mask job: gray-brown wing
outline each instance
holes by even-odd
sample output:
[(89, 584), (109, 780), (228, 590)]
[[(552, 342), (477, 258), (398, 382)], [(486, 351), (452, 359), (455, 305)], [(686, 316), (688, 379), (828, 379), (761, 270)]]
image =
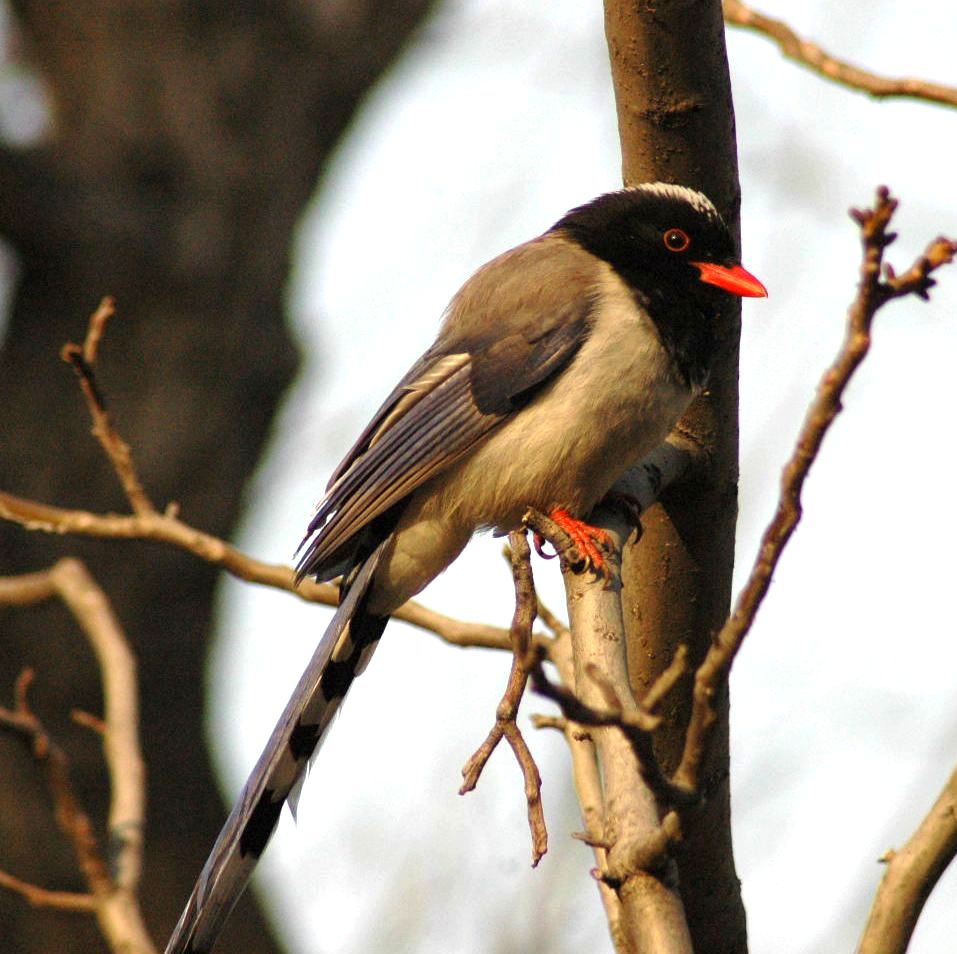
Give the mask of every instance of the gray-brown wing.
[[(297, 573), (327, 578), (343, 571), (361, 532), (429, 479), (448, 468), (534, 396), (574, 356), (587, 334), (593, 305), (594, 271), (576, 255), (563, 262), (564, 245), (556, 249), (540, 242), (517, 249), (479, 271), (452, 303), (452, 309), (466, 309), (471, 320), (448, 324), (464, 333), (442, 335), (388, 399), (338, 469), (308, 528)], [(518, 258), (525, 282), (519, 288), (509, 288), (516, 269), (502, 269), (507, 257)]]

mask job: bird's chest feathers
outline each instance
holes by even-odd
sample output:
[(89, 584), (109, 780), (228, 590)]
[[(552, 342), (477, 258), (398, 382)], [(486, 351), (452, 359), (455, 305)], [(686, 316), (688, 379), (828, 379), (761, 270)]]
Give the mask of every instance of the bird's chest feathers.
[(615, 447), (630, 459), (643, 456), (660, 443), (683, 412), (692, 395), (648, 315), (636, 310), (624, 294), (620, 298), (609, 296), (586, 341), (565, 374), (555, 385), (557, 405), (578, 422), (576, 429), (592, 428), (604, 438), (596, 442), (603, 447)]
[(625, 471), (662, 442), (693, 397), (647, 315), (635, 308), (628, 292), (615, 286), (600, 299), (603, 304), (585, 341), (570, 364), (454, 471), (447, 488), (464, 520), (507, 528), (518, 522), (527, 505), (543, 509), (562, 506), (586, 513)]

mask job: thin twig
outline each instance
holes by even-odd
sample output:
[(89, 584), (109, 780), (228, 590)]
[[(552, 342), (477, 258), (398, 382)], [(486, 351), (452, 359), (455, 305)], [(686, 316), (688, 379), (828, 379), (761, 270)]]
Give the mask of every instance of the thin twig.
[(4, 871), (0, 871), (0, 887), (20, 895), (33, 907), (58, 909), (58, 910), (90, 913), (96, 911), (96, 899), (92, 894), (49, 890), (22, 880)]
[(804, 483), (829, 429), (842, 407), (842, 398), (852, 376), (870, 349), (872, 322), (877, 311), (890, 300), (912, 294), (925, 299), (934, 282), (930, 275), (937, 268), (952, 261), (957, 251), (957, 242), (944, 238), (935, 239), (924, 254), (900, 277), (888, 269), (885, 280), (881, 278), (884, 250), (897, 237), (887, 229), (897, 204), (885, 186), (878, 189), (874, 208), (850, 213), (860, 227), (863, 249), (858, 293), (850, 308), (845, 338), (836, 360), (822, 378), (799, 435), (797, 445), (783, 472), (778, 507), (764, 534), (755, 563), (730, 617), (719, 631), (696, 674), (692, 712), (681, 762), (673, 780), (680, 787), (697, 791), (699, 772), (717, 718), (712, 699), (725, 683), (730, 668), (768, 590), (776, 566), (802, 515), (801, 495)]
[(834, 57), (819, 46), (798, 36), (786, 23), (757, 12), (738, 0), (724, 0), (723, 9), (726, 22), (759, 33), (776, 42), (784, 56), (845, 87), (866, 93), (876, 98), (907, 97), (957, 108), (957, 89), (912, 78), (888, 78), (867, 71)]
[(676, 650), (673, 659), (667, 668), (660, 673), (641, 701), (642, 708), (649, 713), (654, 713), (662, 702), (685, 674), (688, 670), (688, 647), (684, 644), (680, 644)]
[(113, 298), (105, 297), (89, 320), (87, 336), (82, 346), (68, 342), (61, 350), (61, 358), (71, 365), (76, 373), (93, 422), (92, 432), (103, 448), (112, 464), (134, 513), (145, 514), (155, 512), (155, 508), (142, 485), (136, 472), (130, 448), (115, 429), (108, 413), (103, 395), (97, 384), (94, 370), (99, 344), (108, 321), (115, 313)]
[(539, 662), (540, 655), (532, 642), (532, 627), (535, 618), (537, 603), (532, 576), (529, 547), (524, 532), (510, 533), (510, 553), (516, 600), (511, 630), (513, 654), (508, 684), (496, 711), (496, 722), (483, 743), (469, 759), (462, 770), (463, 782), (459, 793), (464, 795), (474, 789), (488, 760), (503, 737), (508, 742), (522, 771), (532, 844), (532, 867), (536, 866), (547, 851), (547, 831), (541, 801), (541, 778), (538, 768), (517, 724), (518, 709), (525, 690), (530, 669)]
[(0, 726), (20, 736), (28, 745), (35, 760), (44, 771), (54, 804), (54, 813), (58, 826), (71, 842), (80, 868), (94, 896), (107, 894), (112, 887), (107, 866), (99, 852), (89, 817), (80, 806), (73, 791), (69, 776), (69, 761), (67, 755), (49, 735), (30, 707), (28, 700), (28, 689), (34, 677), (32, 670), (25, 669), (17, 680), (14, 689), (15, 704), (12, 710), (0, 707)]

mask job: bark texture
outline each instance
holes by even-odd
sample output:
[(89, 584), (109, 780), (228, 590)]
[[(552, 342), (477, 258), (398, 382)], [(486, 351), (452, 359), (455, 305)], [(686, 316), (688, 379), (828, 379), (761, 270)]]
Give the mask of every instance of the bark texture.
[[(626, 183), (659, 180), (685, 184), (706, 192), (736, 232), (740, 204), (734, 122), (720, 2), (605, 0), (606, 30), (615, 89)], [(626, 552), (623, 575), (632, 685), (638, 690), (649, 686), (670, 661), (677, 644), (689, 644), (692, 663), (698, 663), (729, 609), (737, 501), (737, 394), (739, 309), (736, 305), (723, 316), (720, 351), (709, 394), (692, 407), (680, 425), (711, 451), (711, 470), (703, 479), (682, 485), (644, 517), (642, 540)], [(685, 820), (683, 841), (676, 852), (682, 895), (695, 950), (723, 954), (746, 952), (746, 924), (731, 847), (728, 774), (727, 703), (724, 699), (722, 725), (704, 780), (706, 803)], [(655, 744), (665, 770), (672, 771), (680, 758), (691, 693), (675, 693), (676, 704)]]
[[(95, 443), (72, 374), (57, 356), (63, 342), (82, 338), (87, 315), (107, 292), (117, 297), (120, 315), (111, 327), (98, 366), (117, 426), (132, 446), (145, 485), (158, 506), (177, 500), (187, 520), (229, 538), (279, 400), (297, 365), (296, 350), (283, 321), (283, 300), (293, 229), (326, 161), (361, 99), (429, 9), (431, 0), (161, 3), (138, 0), (86, 0), (57, 4), (12, 2), (22, 46), (45, 82), (53, 107), (53, 133), (39, 148), (0, 148), (0, 230), (19, 258), (19, 276), (0, 362), (0, 487), (47, 502), (96, 510), (127, 510), (117, 483)], [(52, 538), (0, 524), (0, 573), (41, 569), (67, 553), (82, 557), (110, 597), (139, 657), (144, 744), (149, 776), (144, 912), (154, 937), (164, 941), (225, 815), (202, 739), (204, 661), (216, 572), (197, 560), (161, 547)], [(70, 708), (102, 711), (95, 665), (61, 607), (0, 614), (0, 692), (8, 704), (13, 678), (27, 664), (38, 670), (33, 697), (37, 709), (72, 755), (76, 790), (98, 819), (104, 818), (105, 783), (99, 739), (68, 722)], [(67, 847), (52, 826), (47, 795), (28, 758), (12, 740), (0, 737), (0, 867), (50, 888), (82, 888)], [(87, 952), (105, 949), (90, 917), (31, 910), (19, 899), (0, 892), (0, 921), (5, 952)], [(223, 938), (223, 950), (264, 952), (276, 948), (248, 893)]]

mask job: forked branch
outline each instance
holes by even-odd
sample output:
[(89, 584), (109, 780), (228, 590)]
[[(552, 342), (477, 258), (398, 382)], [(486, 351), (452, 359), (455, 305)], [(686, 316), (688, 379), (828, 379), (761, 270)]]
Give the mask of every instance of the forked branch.
[(79, 561), (65, 558), (48, 571), (0, 579), (0, 604), (24, 606), (59, 597), (70, 609), (94, 651), (100, 667), (105, 708), (104, 719), (75, 712), (75, 719), (101, 733), (111, 790), (108, 827), (110, 852), (108, 859), (98, 845), (93, 825), (71, 786), (68, 757), (48, 733), (29, 705), (27, 691), (34, 674), (26, 669), (15, 685), (13, 709), (0, 709), (0, 728), (19, 735), (30, 747), (35, 760), (46, 775), (53, 801), (56, 821), (73, 846), (78, 865), (87, 884), (88, 894), (49, 891), (6, 873), (0, 873), (0, 886), (17, 893), (33, 905), (94, 912), (111, 950), (139, 954), (152, 954), (155, 950), (143, 924), (137, 897), (142, 861), (145, 792), (143, 763), (138, 740), (138, 699), (135, 664), (124, 635), (104, 593)]

